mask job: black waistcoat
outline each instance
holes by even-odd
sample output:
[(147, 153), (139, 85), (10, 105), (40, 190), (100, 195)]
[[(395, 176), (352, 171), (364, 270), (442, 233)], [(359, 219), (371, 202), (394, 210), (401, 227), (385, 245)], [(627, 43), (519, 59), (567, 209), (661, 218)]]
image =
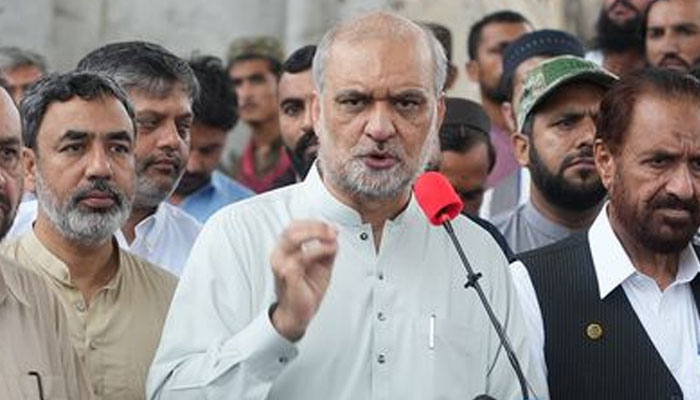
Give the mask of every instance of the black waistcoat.
[[(548, 383), (552, 400), (598, 400), (683, 399), (682, 391), (651, 341), (620, 285), (602, 300), (599, 296), (598, 285), (588, 240), (586, 234), (579, 234), (547, 247), (525, 253), (519, 256), (527, 269), (536, 292), (542, 314), (545, 337), (544, 353), (548, 371)], [(697, 307), (700, 311), (700, 273), (691, 284)]]

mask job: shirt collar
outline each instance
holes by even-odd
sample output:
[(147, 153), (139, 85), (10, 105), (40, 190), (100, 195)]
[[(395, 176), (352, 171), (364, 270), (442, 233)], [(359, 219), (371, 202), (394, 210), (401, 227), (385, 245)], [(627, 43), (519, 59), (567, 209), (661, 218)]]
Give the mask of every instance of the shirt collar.
[[(70, 276), (70, 272), (66, 264), (52, 253), (44, 245), (36, 236), (32, 228), (19, 239), (21, 246), (31, 255), (33, 262), (55, 279), (69, 287), (74, 287)], [(115, 275), (104, 287), (107, 289), (115, 288), (122, 274), (122, 268), (119, 267)], [(121, 266), (121, 250), (115, 237), (112, 237), (113, 246), (117, 254), (117, 265)]]
[[(608, 203), (606, 203), (592, 225), (588, 233), (589, 243), (597, 278), (600, 298), (603, 299), (626, 280), (632, 276), (638, 273), (619, 239), (612, 229), (607, 213)], [(690, 244), (680, 253), (678, 270), (674, 284), (691, 282), (700, 271), (700, 263), (695, 252)]]
[[(168, 207), (176, 207), (170, 205), (167, 201), (163, 201), (158, 206), (155, 212), (145, 218), (136, 225), (134, 229), (134, 239), (131, 244), (124, 247), (130, 249), (132, 245), (138, 241), (144, 242), (147, 249), (150, 252), (156, 244), (155, 242), (162, 232), (169, 216), (169, 212)], [(116, 236), (121, 243), (126, 243), (126, 240), (123, 236), (123, 232), (118, 232), (122, 237)]]
[[(362, 226), (363, 224), (361, 215), (356, 210), (340, 201), (334, 196), (330, 192), (323, 182), (318, 169), (317, 162), (315, 162), (310, 169), (304, 181), (299, 184), (298, 188), (303, 195), (300, 197), (304, 199), (303, 207), (311, 209), (321, 214), (321, 216), (329, 221), (334, 221), (345, 225), (354, 226)], [(407, 208), (398, 215), (392, 220), (387, 221), (387, 226), (392, 227), (403, 224), (404, 221), (412, 219), (408, 216), (413, 216), (420, 213), (416, 202), (412, 192)]]

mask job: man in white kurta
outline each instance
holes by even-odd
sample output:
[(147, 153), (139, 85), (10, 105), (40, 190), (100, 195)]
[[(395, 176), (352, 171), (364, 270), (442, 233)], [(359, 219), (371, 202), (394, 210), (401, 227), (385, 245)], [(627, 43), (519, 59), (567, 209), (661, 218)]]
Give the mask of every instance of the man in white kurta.
[[(160, 345), (150, 371), (147, 387), (148, 399), (469, 399), (484, 393), (500, 399), (516, 399), (521, 395), (517, 379), (474, 291), (463, 288), (466, 279), (462, 266), (446, 232), (427, 223), (411, 193), (411, 183), (425, 159), (444, 111), (440, 90), (435, 90), (428, 58), (445, 56), (427, 51), (433, 40), (411, 22), (381, 11), (352, 21), (332, 34), (338, 35), (318, 48), (321, 55), (328, 51), (326, 93), (344, 92), (347, 77), (363, 90), (368, 109), (355, 113), (359, 104), (353, 100), (320, 105), (323, 116), (316, 119), (320, 142), (320, 159), (304, 182), (237, 203), (212, 216), (198, 237), (171, 306)], [(539, 396), (545, 395), (542, 380), (530, 360), (523, 317), (518, 305), (504, 255), (488, 233), (461, 216), (453, 223), (472, 265), (485, 276), (480, 280), (498, 318), (502, 321), (529, 380)], [(365, 181), (353, 193), (346, 185), (355, 178), (337, 175), (344, 167), (343, 145), (357, 150), (368, 146), (371, 159), (347, 160)], [(333, 112), (355, 114), (348, 118), (357, 121), (370, 116), (362, 134), (353, 133)], [(381, 32), (361, 43), (344, 40), (354, 26), (361, 32)], [(358, 59), (331, 61), (336, 46), (350, 46), (341, 53)], [(387, 101), (382, 90), (394, 90), (398, 100)], [(344, 71), (364, 61), (368, 63), (366, 70)], [(343, 137), (333, 137), (337, 132), (347, 130)], [(416, 45), (417, 51), (404, 50)]]

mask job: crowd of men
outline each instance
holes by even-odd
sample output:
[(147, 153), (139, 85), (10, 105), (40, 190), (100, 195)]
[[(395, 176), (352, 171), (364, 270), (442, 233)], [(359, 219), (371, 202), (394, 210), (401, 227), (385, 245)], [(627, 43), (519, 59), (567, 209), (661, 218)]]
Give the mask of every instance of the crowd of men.
[[(571, 33), (537, 27), (517, 12), (506, 10), (484, 16), (469, 29), (463, 75), (479, 85), (480, 102), (445, 95), (461, 72), (452, 62), (452, 33), (441, 24), (413, 21), (392, 12), (374, 11), (336, 23), (319, 42), (285, 54), (280, 42), (270, 37), (242, 37), (231, 42), (226, 61), (206, 54), (182, 59), (156, 43), (133, 41), (110, 43), (87, 53), (69, 73), (49, 73), (43, 56), (15, 47), (0, 47), (0, 339), (0, 394), (9, 399), (525, 399), (700, 399), (700, 247), (695, 242), (700, 220), (700, 0), (604, 0), (598, 19), (595, 43), (588, 49)], [(413, 191), (414, 181), (426, 171), (439, 171), (453, 189), (461, 211), (445, 229), (431, 225)], [(221, 167), (227, 134), (239, 122), (249, 125), (252, 137), (228, 170)], [(462, 266), (466, 259), (477, 274), (467, 277)]]

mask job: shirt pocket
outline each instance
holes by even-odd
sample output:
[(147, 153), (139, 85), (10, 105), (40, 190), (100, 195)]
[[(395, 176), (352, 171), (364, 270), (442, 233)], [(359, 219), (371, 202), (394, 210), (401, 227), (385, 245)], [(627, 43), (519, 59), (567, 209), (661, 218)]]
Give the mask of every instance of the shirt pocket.
[(428, 316), (415, 323), (416, 337), (419, 343), (419, 352), (416, 364), (423, 375), (429, 379), (430, 384), (424, 398), (439, 399), (457, 399), (472, 398), (479, 394), (484, 393), (486, 387), (487, 363), (487, 344), (484, 336), (485, 331), (479, 327), (443, 318)]

